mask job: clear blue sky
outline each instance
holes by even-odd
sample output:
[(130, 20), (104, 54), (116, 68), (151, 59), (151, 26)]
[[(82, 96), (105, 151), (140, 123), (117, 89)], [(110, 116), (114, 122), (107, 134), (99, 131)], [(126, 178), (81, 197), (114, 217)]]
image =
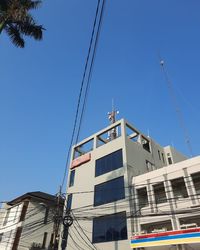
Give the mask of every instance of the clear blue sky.
[[(120, 113), (118, 118), (125, 118), (143, 132), (147, 134), (148, 129), (153, 138), (163, 146), (172, 144), (181, 152), (188, 154), (183, 135), (162, 73), (159, 64), (157, 54), (159, 50), (165, 60), (170, 77), (175, 87), (177, 98), (189, 132), (193, 149), (195, 156), (200, 153), (199, 143), (200, 139), (199, 127), (200, 119), (199, 111), (200, 73), (199, 67), (200, 53), (200, 0), (107, 0), (102, 30), (93, 73), (90, 90), (80, 138), (80, 140), (107, 126), (107, 113), (111, 108), (111, 101), (114, 97), (116, 106)], [(43, 42), (36, 42), (28, 39), (26, 49), (16, 49), (4, 33), (0, 37), (1, 80), (0, 81), (0, 112), (1, 116), (0, 129), (0, 200), (8, 200), (26, 192), (39, 190), (51, 193), (56, 193), (62, 178), (66, 160), (66, 155), (70, 141), (77, 100), (96, 7), (97, 0), (69, 0), (49, 1), (45, 0), (41, 9), (33, 13), (37, 20), (46, 27)]]

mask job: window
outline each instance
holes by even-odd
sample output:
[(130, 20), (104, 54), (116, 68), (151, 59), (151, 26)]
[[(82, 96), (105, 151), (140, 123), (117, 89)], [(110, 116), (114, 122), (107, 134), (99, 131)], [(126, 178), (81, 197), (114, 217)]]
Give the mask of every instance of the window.
[(6, 232), (4, 235), (4, 237), (2, 243), (3, 243), (5, 248), (3, 249), (10, 249), (11, 244), (13, 241), (14, 235), (13, 234), (14, 230), (13, 230)]
[(200, 172), (190, 175), (192, 176), (193, 183), (197, 194), (200, 195)]
[(124, 182), (124, 178), (123, 176), (112, 180), (95, 186), (94, 195), (94, 206), (96, 206), (119, 200), (125, 198)]
[(104, 216), (96, 218), (93, 219), (93, 243), (105, 242), (112, 241), (124, 240), (127, 239), (127, 229), (126, 216), (126, 212), (122, 212), (116, 214)]
[(161, 159), (160, 151), (158, 149), (158, 155), (160, 161)]
[(14, 217), (13, 222), (15, 222), (15, 220), (19, 219), (17, 218), (19, 209), (20, 209), (20, 205), (16, 206), (15, 207), (13, 213), (14, 211)]
[(152, 171), (156, 169), (154, 164), (147, 160), (146, 161), (146, 167), (148, 172), (151, 171)]
[(46, 206), (45, 211), (44, 224), (48, 224), (47, 223), (49, 212), (49, 207), (47, 207)]
[(171, 221), (160, 221), (162, 222), (157, 222), (145, 224), (141, 225), (141, 230), (145, 233), (154, 233), (159, 232), (170, 231), (172, 230), (172, 226)]
[(95, 177), (96, 177), (109, 172), (116, 169), (121, 168), (123, 166), (122, 153), (122, 149), (120, 149), (99, 159), (96, 160), (95, 173)]
[(69, 187), (73, 186), (74, 184), (75, 174), (75, 170), (72, 170), (70, 173)]
[(48, 233), (46, 232), (44, 232), (43, 238), (42, 249), (45, 249), (46, 247), (46, 242)]
[(170, 166), (172, 164), (172, 160), (171, 157), (168, 157), (168, 162)]
[(69, 194), (67, 200), (67, 209), (71, 209), (72, 201), (72, 194)]
[(1, 242), (3, 237), (3, 233), (1, 233), (0, 236), (0, 242)]
[(195, 216), (189, 217), (188, 216), (184, 218), (180, 218), (179, 220), (180, 224), (180, 228), (183, 229), (193, 228), (200, 227), (200, 220), (199, 216)]
[(137, 193), (139, 206), (140, 208), (144, 207), (148, 205), (148, 200), (146, 187), (138, 189), (137, 188)]
[(51, 236), (49, 246), (50, 249), (53, 249), (54, 235), (54, 233), (51, 233)]
[(150, 147), (150, 143), (146, 138), (142, 137), (142, 145), (145, 150), (149, 152), (151, 152)]
[(160, 183), (153, 186), (153, 187), (155, 198), (156, 204), (158, 204), (162, 203), (167, 202), (167, 200), (165, 191), (164, 184), (162, 183)]
[(171, 181), (172, 188), (174, 196), (176, 199), (181, 198), (187, 198), (188, 196), (187, 190), (185, 184), (184, 179), (182, 176), (181, 178), (175, 179)]
[(8, 221), (11, 209), (8, 209), (4, 220), (3, 225), (4, 227), (8, 222)]
[(162, 152), (162, 159), (163, 163), (165, 163), (164, 154)]

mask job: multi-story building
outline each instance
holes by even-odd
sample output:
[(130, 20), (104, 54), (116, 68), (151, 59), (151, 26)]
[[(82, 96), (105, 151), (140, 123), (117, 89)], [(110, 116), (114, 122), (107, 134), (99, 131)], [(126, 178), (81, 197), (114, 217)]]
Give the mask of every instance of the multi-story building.
[[(9, 202), (4, 204), (0, 210), (0, 250), (14, 250), (43, 249), (52, 249), (53, 245), (55, 242), (55, 223), (54, 219), (58, 209), (57, 202), (57, 197), (43, 192), (30, 192), (16, 198)], [(63, 200), (60, 203), (59, 210), (62, 215)]]
[[(132, 246), (138, 246), (143, 247), (148, 246), (149, 250), (158, 249), (176, 249), (171, 247), (177, 243), (186, 243), (177, 249), (200, 249), (200, 166), (200, 156), (182, 161), (178, 163), (163, 167), (163, 168), (134, 177), (133, 176), (132, 184), (133, 206), (132, 213), (134, 229), (133, 230), (134, 236)], [(152, 234), (156, 235), (153, 240)], [(161, 241), (159, 237), (163, 237)], [(148, 242), (148, 236), (150, 240)]]
[(130, 242), (130, 238), (135, 232), (136, 223), (133, 217), (137, 204), (134, 202), (132, 180), (146, 173), (150, 174), (156, 171), (164, 172), (166, 167), (186, 160), (187, 158), (170, 146), (162, 147), (151, 138), (145, 135), (126, 121), (122, 119), (95, 134), (91, 136), (74, 146), (72, 150), (70, 168), (68, 177), (67, 198), (67, 207), (71, 210), (74, 217), (74, 223), (69, 229), (67, 243), (67, 250), (78, 249), (95, 249), (94, 245), (100, 250), (122, 250), (131, 248)]

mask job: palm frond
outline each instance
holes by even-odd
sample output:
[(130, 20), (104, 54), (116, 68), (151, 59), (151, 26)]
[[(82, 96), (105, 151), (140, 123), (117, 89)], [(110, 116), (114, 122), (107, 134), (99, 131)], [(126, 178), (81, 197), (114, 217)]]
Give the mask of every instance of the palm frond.
[(26, 7), (27, 10), (34, 9), (35, 9), (39, 8), (42, 2), (41, 0), (33, 0), (35, 1), (31, 0), (21, 0), (21, 2), (22, 6)]
[(24, 40), (21, 35), (19, 30), (18, 27), (11, 24), (11, 25), (5, 27), (5, 30), (9, 36), (14, 45), (21, 48), (24, 48), (25, 44)]
[(38, 25), (35, 21), (31, 14), (31, 9), (35, 9), (39, 7), (42, 1), (40, 0), (0, 0), (0, 34), (4, 28), (7, 33), (14, 44), (18, 47), (19, 47), (23, 48), (25, 44), (23, 36), (24, 35), (30, 36), (37, 40), (42, 40), (43, 35), (43, 31), (44, 29), (42, 25)]
[(43, 34), (43, 27), (41, 25), (37, 25), (33, 23), (24, 22), (19, 25), (18, 24), (18, 29), (25, 35), (31, 36), (32, 37), (37, 40), (42, 40)]

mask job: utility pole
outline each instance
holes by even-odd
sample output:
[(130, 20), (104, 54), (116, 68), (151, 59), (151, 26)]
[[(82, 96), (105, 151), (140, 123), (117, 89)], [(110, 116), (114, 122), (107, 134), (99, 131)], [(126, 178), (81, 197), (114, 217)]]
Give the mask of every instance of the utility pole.
[(54, 240), (53, 249), (56, 250), (58, 249), (59, 237), (59, 233), (60, 225), (62, 217), (62, 197), (61, 186), (59, 187), (59, 191), (57, 195), (56, 211), (54, 219), (54, 230), (53, 228), (54, 236)]
[(67, 245), (68, 234), (69, 228), (73, 223), (73, 219), (71, 215), (70, 214), (70, 210), (68, 209), (66, 209), (65, 216), (63, 218), (63, 231), (62, 236), (61, 249), (64, 250), (66, 249)]

